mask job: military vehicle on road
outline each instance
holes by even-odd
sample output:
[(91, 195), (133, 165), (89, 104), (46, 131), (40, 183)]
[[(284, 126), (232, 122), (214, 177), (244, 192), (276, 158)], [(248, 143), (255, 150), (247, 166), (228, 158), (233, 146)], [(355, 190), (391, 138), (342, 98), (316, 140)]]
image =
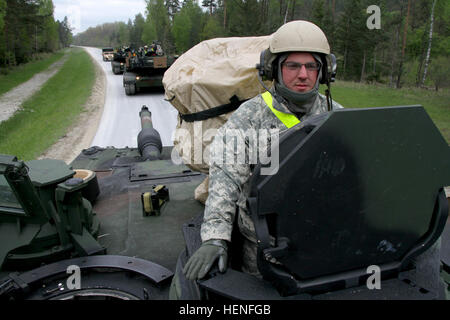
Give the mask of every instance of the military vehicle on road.
[(115, 53), (114, 51), (114, 56), (112, 62), (111, 60), (111, 64), (112, 72), (117, 75), (118, 74), (122, 74), (125, 70), (126, 59), (130, 54), (131, 56), (131, 49), (129, 48), (124, 47), (117, 49)]
[(112, 61), (114, 56), (114, 50), (115, 49), (107, 47), (109, 48), (104, 48), (102, 49), (102, 53), (103, 61)]
[(166, 55), (159, 44), (154, 43), (152, 46), (148, 47), (147, 46), (130, 55), (126, 59), (126, 70), (123, 76), (123, 83), (126, 95), (133, 95), (139, 92), (140, 89), (154, 87), (163, 88), (162, 80), (165, 72), (173, 63), (176, 60), (177, 56), (172, 56)]
[[(272, 154), (279, 154), (278, 171), (273, 175), (262, 175), (262, 169), (269, 165), (255, 164), (248, 201), (258, 240), (258, 266), (263, 279), (244, 273), (240, 269), (239, 234), (233, 235), (228, 269), (224, 274), (213, 268), (205, 279), (195, 283), (196, 291), (183, 297), (217, 300), (241, 299), (445, 299), (449, 291), (450, 235), (447, 200), (443, 187), (450, 184), (450, 154), (448, 145), (421, 105), (401, 107), (338, 110), (312, 118), (286, 131)], [(91, 147), (82, 151), (71, 164), (49, 159), (25, 161), (6, 155), (0, 156), (0, 299), (152, 299), (168, 299), (170, 283), (175, 271), (201, 245), (200, 230), (204, 206), (194, 199), (194, 190), (205, 178), (204, 174), (192, 171), (179, 161), (172, 147), (163, 147), (158, 132), (154, 129), (149, 110), (143, 107), (140, 114), (142, 127), (136, 148)]]

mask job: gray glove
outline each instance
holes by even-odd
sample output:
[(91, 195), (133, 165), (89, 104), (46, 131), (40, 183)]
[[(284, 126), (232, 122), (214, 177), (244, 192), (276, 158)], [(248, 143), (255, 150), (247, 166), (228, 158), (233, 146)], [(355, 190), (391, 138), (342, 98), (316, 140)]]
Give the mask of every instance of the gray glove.
[(212, 239), (214, 240), (209, 240), (203, 243), (201, 246), (190, 258), (183, 269), (183, 272), (187, 279), (190, 280), (200, 279), (204, 277), (210, 269), (215, 261), (218, 259), (218, 266), (220, 272), (225, 272), (227, 267), (227, 262), (228, 258), (227, 253), (227, 243), (223, 240), (216, 240)]

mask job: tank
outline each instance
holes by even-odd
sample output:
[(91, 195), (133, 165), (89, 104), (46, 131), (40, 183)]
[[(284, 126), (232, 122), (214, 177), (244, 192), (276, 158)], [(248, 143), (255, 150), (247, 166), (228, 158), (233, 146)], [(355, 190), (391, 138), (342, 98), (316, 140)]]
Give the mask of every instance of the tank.
[(155, 42), (149, 47), (140, 48), (127, 56), (125, 66), (126, 70), (123, 75), (123, 83), (126, 95), (133, 95), (137, 93), (142, 89), (147, 88), (163, 88), (162, 80), (165, 72), (174, 62), (178, 56), (167, 55), (163, 50), (160, 44)]
[[(400, 299), (448, 299), (449, 247), (448, 202), (443, 187), (450, 183), (450, 154), (447, 144), (421, 106), (335, 111), (302, 124), (280, 137), (278, 153), (282, 160), (276, 174), (269, 176), (261, 174), (266, 165), (256, 164), (248, 202), (258, 238), (258, 264), (262, 277), (255, 277), (240, 270), (239, 236), (233, 235), (229, 268), (224, 274), (213, 268), (205, 279), (196, 282), (193, 289), (182, 280), (187, 299), (229, 300)], [(0, 156), (0, 299), (73, 300), (87, 299), (124, 300), (167, 300), (174, 275), (201, 244), (200, 229), (205, 205), (194, 199), (194, 191), (205, 178), (205, 174), (193, 171), (180, 162), (173, 147), (162, 146), (158, 131), (154, 129), (150, 111), (144, 105), (139, 115), (142, 129), (137, 138), (137, 148), (93, 147), (83, 150), (71, 164), (52, 159), (21, 161), (10, 155)], [(422, 172), (412, 179), (411, 174), (420, 166)], [(412, 122), (418, 133), (406, 129)], [(323, 141), (324, 148), (317, 148), (317, 141)]]
[(125, 67), (126, 59), (131, 51), (131, 49), (129, 48), (121, 47), (123, 48), (118, 48), (114, 53), (114, 54), (113, 58), (111, 62), (111, 66), (112, 72), (116, 75), (121, 74), (125, 71)]

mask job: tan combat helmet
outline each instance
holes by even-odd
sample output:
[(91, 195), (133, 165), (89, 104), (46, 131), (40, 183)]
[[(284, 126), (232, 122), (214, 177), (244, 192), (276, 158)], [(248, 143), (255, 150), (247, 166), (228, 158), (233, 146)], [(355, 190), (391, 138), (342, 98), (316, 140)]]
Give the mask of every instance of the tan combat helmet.
[(281, 54), (287, 52), (305, 52), (316, 53), (320, 55), (322, 62), (322, 75), (320, 78), (320, 84), (333, 82), (336, 71), (336, 64), (334, 55), (330, 54), (330, 47), (325, 34), (318, 26), (311, 22), (302, 20), (295, 20), (287, 23), (281, 26), (272, 36), (270, 41), (269, 48), (265, 50), (261, 53), (260, 62), (257, 66), (261, 79), (271, 81), (277, 76), (276, 63), (276, 58)]
[(271, 53), (291, 52), (296, 51), (321, 53), (326, 55), (330, 54), (330, 47), (324, 32), (316, 25), (307, 21), (300, 20), (289, 22), (280, 27), (272, 36), (269, 48)]

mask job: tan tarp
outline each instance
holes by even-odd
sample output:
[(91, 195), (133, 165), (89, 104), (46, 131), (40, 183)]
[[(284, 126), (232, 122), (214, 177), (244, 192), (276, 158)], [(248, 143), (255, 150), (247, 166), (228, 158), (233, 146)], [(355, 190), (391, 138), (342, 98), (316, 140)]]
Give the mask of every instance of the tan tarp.
[[(235, 95), (241, 100), (249, 99), (264, 91), (258, 80), (255, 66), (259, 61), (261, 52), (269, 47), (270, 36), (262, 37), (246, 37), (220, 38), (204, 41), (189, 50), (178, 58), (172, 66), (165, 72), (163, 80), (166, 98), (182, 114), (189, 114), (213, 108), (230, 102), (230, 98)], [(216, 130), (222, 126), (232, 113), (230, 113), (202, 121), (192, 122), (181, 121), (178, 117), (178, 124), (175, 133), (174, 146), (185, 164), (194, 170), (208, 173), (209, 145), (212, 141)]]

